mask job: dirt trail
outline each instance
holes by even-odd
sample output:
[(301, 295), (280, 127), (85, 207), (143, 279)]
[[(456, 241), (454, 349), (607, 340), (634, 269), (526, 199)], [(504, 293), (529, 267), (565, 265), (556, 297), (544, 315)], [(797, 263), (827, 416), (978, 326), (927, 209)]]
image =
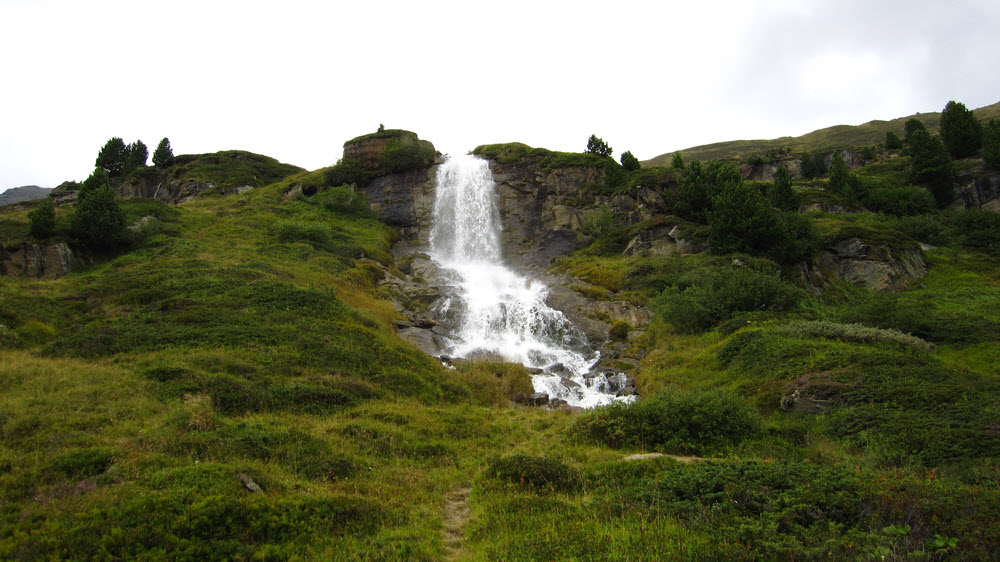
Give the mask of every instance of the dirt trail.
[(464, 528), (471, 514), (471, 509), (469, 503), (469, 497), (471, 489), (468, 485), (464, 485), (446, 494), (444, 500), (445, 518), (442, 530), (445, 560), (460, 560), (468, 556), (468, 552), (464, 547)]

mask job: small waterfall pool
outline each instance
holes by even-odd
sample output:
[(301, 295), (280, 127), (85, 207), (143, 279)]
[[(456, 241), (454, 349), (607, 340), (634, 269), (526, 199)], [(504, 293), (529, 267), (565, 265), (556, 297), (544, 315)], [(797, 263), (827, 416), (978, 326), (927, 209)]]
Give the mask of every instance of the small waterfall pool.
[(441, 270), (446, 297), (437, 305), (436, 314), (448, 320), (453, 329), (448, 341), (448, 354), (455, 357), (493, 356), (543, 370), (543, 374), (533, 376), (534, 390), (565, 401), (572, 406), (589, 407), (631, 399), (616, 396), (609, 390), (624, 383), (624, 374), (595, 374), (590, 372), (600, 357), (588, 344), (586, 336), (561, 313), (544, 304), (549, 290), (543, 283), (520, 276), (503, 264), (500, 237), (502, 229), (495, 185), (487, 161), (469, 155), (449, 156), (438, 172), (434, 217), (430, 238), (430, 255)]

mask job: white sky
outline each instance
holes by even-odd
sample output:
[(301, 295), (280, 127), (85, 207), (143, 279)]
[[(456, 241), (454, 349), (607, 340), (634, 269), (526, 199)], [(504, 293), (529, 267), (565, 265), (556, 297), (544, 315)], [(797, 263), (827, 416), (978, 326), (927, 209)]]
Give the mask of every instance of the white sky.
[(517, 141), (554, 150), (583, 151), (592, 132), (614, 147), (616, 157), (628, 149), (640, 159), (710, 142), (800, 135), (824, 127), (940, 110), (951, 98), (974, 108), (1000, 101), (1000, 3), (994, 0), (906, 1), (851, 0), (666, 1), (376, 1), (282, 1), (0, 0), (0, 189), (31, 184), (47, 187), (89, 175), (100, 147), (111, 137), (144, 141), (151, 152), (162, 137), (169, 137), (176, 155), (242, 148), (313, 170), (337, 162), (344, 141), (384, 126), (415, 131), (443, 152), (465, 152), (480, 144)]

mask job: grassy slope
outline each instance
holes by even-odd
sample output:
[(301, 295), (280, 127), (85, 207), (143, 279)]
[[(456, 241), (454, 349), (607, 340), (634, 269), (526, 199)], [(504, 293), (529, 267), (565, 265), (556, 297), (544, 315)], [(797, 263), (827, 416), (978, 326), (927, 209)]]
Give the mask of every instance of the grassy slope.
[[(857, 126), (839, 125), (818, 130), (799, 137), (785, 137), (767, 140), (746, 140), (730, 141), (688, 148), (680, 151), (686, 160), (697, 159), (702, 161), (736, 159), (744, 160), (755, 154), (762, 154), (769, 150), (784, 147), (791, 147), (791, 155), (797, 157), (803, 152), (827, 151), (846, 148), (873, 146), (884, 142), (887, 132), (892, 131), (902, 138), (904, 122), (912, 118), (920, 119), (933, 134), (940, 128), (940, 112), (934, 113), (922, 113), (886, 121), (876, 120)], [(976, 117), (983, 121), (1000, 117), (1000, 103), (973, 110)], [(669, 166), (674, 153), (670, 152), (655, 157), (642, 163), (644, 167)]]
[[(1000, 265), (995, 258), (951, 242), (928, 254), (932, 267), (921, 288), (886, 298), (844, 286), (787, 313), (748, 314), (703, 334), (683, 335), (658, 318), (639, 345), (650, 351), (635, 377), (645, 396), (667, 391), (695, 405), (682, 416), (669, 409), (657, 423), (684, 441), (641, 438), (642, 422), (618, 428), (614, 442), (586, 436), (579, 419), (560, 412), (508, 408), (503, 389), (520, 383), (518, 368), (484, 364), (448, 371), (400, 341), (391, 330), (395, 314), (375, 284), (382, 272), (367, 259), (389, 264), (390, 231), (342, 201), (323, 206), (324, 192), (310, 200), (282, 201), (284, 190), (317, 174), (301, 173), (240, 196), (204, 198), (172, 209), (141, 200), (126, 203), (132, 218), (154, 213), (163, 219), (134, 251), (53, 282), (0, 277), (0, 440), (0, 558), (9, 559), (61, 558), (430, 560), (447, 559), (813, 559), (957, 555), (980, 560), (999, 548), (1000, 382), (995, 372), (1000, 324)], [(647, 304), (668, 285), (685, 286), (733, 266), (731, 257), (653, 258), (599, 257), (580, 252), (560, 265), (614, 297)], [(789, 413), (777, 407), (787, 386), (805, 380), (829, 386), (843, 403), (825, 415)], [(725, 420), (711, 403), (695, 403), (706, 391), (727, 393), (752, 413), (751, 430), (737, 437), (724, 424), (705, 434), (691, 420)], [(874, 340), (859, 338), (854, 322), (912, 332), (936, 344), (931, 352), (879, 331)], [(668, 458), (624, 463), (623, 454), (650, 451), (714, 458), (687, 466)], [(826, 229), (881, 223), (885, 218), (819, 216)], [(24, 211), (2, 210), (6, 239), (25, 235)], [(471, 487), (468, 520), (449, 498)], [(237, 475), (250, 476), (266, 493), (250, 494)]]

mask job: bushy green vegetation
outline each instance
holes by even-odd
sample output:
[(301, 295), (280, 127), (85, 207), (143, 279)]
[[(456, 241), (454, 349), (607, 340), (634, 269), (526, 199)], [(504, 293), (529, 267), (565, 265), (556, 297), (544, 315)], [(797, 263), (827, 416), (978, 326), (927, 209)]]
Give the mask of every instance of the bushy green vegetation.
[(210, 154), (194, 155), (182, 155), (174, 157), (172, 167), (170, 171), (171, 177), (184, 181), (199, 182), (209, 182), (219, 189), (245, 186), (260, 187), (273, 183), (303, 170), (295, 166), (283, 164), (272, 158), (244, 151), (230, 150)]

